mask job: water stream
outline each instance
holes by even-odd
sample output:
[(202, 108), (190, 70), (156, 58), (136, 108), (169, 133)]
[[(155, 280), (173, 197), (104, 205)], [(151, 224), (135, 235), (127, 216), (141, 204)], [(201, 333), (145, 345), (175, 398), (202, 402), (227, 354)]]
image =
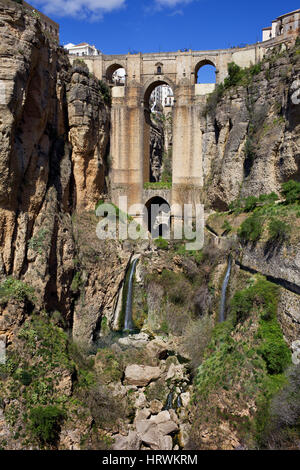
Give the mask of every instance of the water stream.
[(226, 274), (223, 282), (222, 289), (221, 300), (220, 311), (220, 315), (219, 319), (221, 323), (225, 321), (225, 314), (226, 300), (226, 296), (227, 288), (230, 277), (232, 265), (232, 260), (231, 256), (229, 256), (228, 261), (228, 265)]
[(124, 327), (124, 331), (133, 330), (134, 328), (132, 317), (132, 311), (133, 289), (133, 282), (136, 265), (138, 261), (138, 258), (133, 261), (133, 262), (130, 269), (130, 274), (128, 284), (128, 288), (126, 300), (125, 314)]

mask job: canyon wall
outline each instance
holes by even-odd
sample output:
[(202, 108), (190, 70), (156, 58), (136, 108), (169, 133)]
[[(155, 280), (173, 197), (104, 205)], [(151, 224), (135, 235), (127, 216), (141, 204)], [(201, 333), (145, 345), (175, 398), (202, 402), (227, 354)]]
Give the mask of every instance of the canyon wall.
[(300, 135), (299, 130), (300, 120), (299, 87), (300, 63), (298, 51), (294, 48), (289, 51), (273, 50), (269, 52), (250, 81), (244, 85), (229, 87), (219, 99), (216, 93), (207, 106), (203, 107), (201, 125), (203, 148), (202, 148), (204, 176), (204, 193), (207, 206), (215, 209), (226, 210), (230, 202), (241, 197), (271, 193), (272, 191), (279, 193), (281, 184), (290, 179), (300, 180)]

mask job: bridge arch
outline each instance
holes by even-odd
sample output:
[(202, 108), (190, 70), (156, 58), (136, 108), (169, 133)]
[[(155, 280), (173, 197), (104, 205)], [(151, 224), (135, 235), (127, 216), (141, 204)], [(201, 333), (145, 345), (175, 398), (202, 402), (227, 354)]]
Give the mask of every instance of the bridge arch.
[[(158, 87), (162, 85), (166, 85), (170, 87), (174, 97), (176, 88), (173, 82), (168, 77), (158, 78), (152, 77), (144, 86), (143, 90), (144, 114), (143, 150), (143, 183), (152, 182), (157, 182), (161, 181), (163, 166), (163, 158), (166, 148), (162, 148), (158, 139), (154, 139), (154, 145), (151, 149), (151, 133), (156, 132), (161, 133), (161, 129), (157, 123), (152, 120), (152, 112), (150, 104), (150, 98), (153, 91)], [(161, 109), (161, 114), (164, 114), (165, 117), (173, 112), (172, 109), (173, 104), (171, 104), (168, 113), (165, 114), (166, 107)]]
[(214, 67), (214, 68), (216, 72), (216, 65), (212, 60), (208, 59), (204, 59), (200, 61), (196, 64), (194, 71), (195, 80), (195, 84), (199, 83), (198, 82), (198, 78), (199, 72), (201, 69), (203, 67), (208, 65)]
[(167, 76), (166, 77), (165, 75), (163, 79), (158, 79), (157, 77), (153, 76), (153, 77), (149, 79), (146, 83), (143, 88), (143, 96), (145, 105), (147, 106), (149, 102), (151, 94), (155, 88), (161, 85), (168, 85), (172, 90), (175, 97), (176, 90), (176, 86), (174, 82)]
[(124, 64), (119, 63), (116, 63), (112, 64), (107, 67), (105, 75), (107, 82), (112, 83), (113, 83), (113, 76), (116, 71), (120, 69), (124, 69), (126, 75), (126, 69), (124, 65)]
[(171, 209), (169, 204), (165, 199), (160, 196), (153, 196), (147, 201), (145, 205), (147, 210), (146, 213), (147, 220), (145, 221), (149, 231), (153, 238), (163, 237), (168, 239), (170, 235), (171, 221)]

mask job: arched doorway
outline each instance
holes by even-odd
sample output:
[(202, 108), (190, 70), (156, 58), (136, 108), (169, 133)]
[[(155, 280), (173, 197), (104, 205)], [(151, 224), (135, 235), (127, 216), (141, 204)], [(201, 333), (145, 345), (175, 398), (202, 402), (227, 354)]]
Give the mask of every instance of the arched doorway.
[(195, 83), (198, 84), (203, 84), (216, 83), (216, 68), (214, 63), (209, 60), (203, 60), (196, 65), (195, 70)]
[(126, 78), (126, 73), (125, 69), (122, 65), (118, 64), (113, 64), (107, 68), (106, 73), (106, 79), (108, 83), (114, 86), (125, 86)]
[(173, 109), (175, 101), (174, 96), (174, 87), (168, 81), (157, 80), (149, 85), (145, 91), (144, 100), (145, 117), (144, 130), (144, 184), (149, 183), (153, 184), (160, 183), (170, 184), (172, 181), (172, 148), (173, 140), (172, 136), (173, 120)]
[(145, 221), (147, 224), (148, 230), (151, 234), (152, 238), (155, 239), (159, 237), (162, 237), (166, 239), (170, 239), (171, 217), (171, 211), (170, 206), (166, 200), (159, 196), (155, 196), (149, 200), (146, 204), (146, 213), (147, 221)]

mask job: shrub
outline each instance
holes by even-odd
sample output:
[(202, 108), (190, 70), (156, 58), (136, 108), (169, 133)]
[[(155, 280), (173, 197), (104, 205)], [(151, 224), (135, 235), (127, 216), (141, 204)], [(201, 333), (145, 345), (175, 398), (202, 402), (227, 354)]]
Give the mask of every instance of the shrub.
[(29, 416), (30, 422), (30, 429), (33, 435), (43, 444), (55, 444), (58, 439), (62, 422), (66, 414), (59, 408), (56, 406), (50, 405), (45, 407), (41, 406), (32, 409)]
[(266, 363), (269, 374), (281, 374), (291, 362), (291, 354), (289, 349), (283, 338), (282, 332), (279, 324), (276, 318), (269, 320), (261, 319), (258, 335), (262, 338), (263, 342), (258, 351), (261, 355)]
[(262, 310), (262, 318), (265, 320), (270, 320), (276, 317), (277, 305), (278, 289), (276, 285), (261, 277), (254, 285), (240, 291), (236, 292), (231, 302), (231, 312), (236, 323), (243, 321), (247, 318), (255, 305)]
[(224, 83), (224, 87), (227, 88), (238, 85), (242, 80), (245, 74), (244, 70), (236, 64), (232, 62), (228, 64), (228, 77), (225, 78)]
[(155, 245), (160, 249), (164, 250), (168, 250), (168, 241), (164, 239), (164, 238), (160, 236), (160, 237), (154, 240)]
[(263, 218), (257, 214), (253, 214), (243, 222), (241, 226), (238, 231), (238, 234), (241, 239), (246, 242), (250, 241), (254, 243), (258, 241), (260, 238), (262, 234), (263, 230)]
[(278, 200), (279, 198), (277, 194), (273, 192), (269, 194), (263, 194), (258, 197), (259, 203), (266, 204), (271, 204)]
[(9, 277), (3, 281), (0, 285), (0, 303), (4, 303), (10, 301), (8, 300), (14, 299), (20, 301), (28, 300), (34, 302), (35, 300), (34, 289), (23, 282), (12, 277)]
[(99, 83), (99, 88), (104, 100), (104, 101), (107, 105), (111, 105), (111, 93), (110, 88), (106, 83), (101, 80), (99, 80), (98, 85)]
[(32, 375), (29, 371), (22, 369), (21, 369), (17, 375), (18, 378), (21, 383), (26, 386), (30, 385), (32, 381)]
[(294, 181), (295, 180), (291, 180), (287, 182), (282, 184), (282, 193), (284, 196), (286, 200), (286, 204), (292, 204), (299, 203), (300, 199), (300, 182)]
[(288, 241), (290, 234), (291, 230), (291, 226), (287, 223), (279, 219), (272, 219), (269, 224), (268, 231), (269, 229), (269, 236), (270, 241), (277, 243), (282, 243), (286, 241)]
[(245, 199), (245, 207), (244, 205), (245, 212), (251, 212), (257, 207), (258, 199), (254, 196), (250, 196)]

